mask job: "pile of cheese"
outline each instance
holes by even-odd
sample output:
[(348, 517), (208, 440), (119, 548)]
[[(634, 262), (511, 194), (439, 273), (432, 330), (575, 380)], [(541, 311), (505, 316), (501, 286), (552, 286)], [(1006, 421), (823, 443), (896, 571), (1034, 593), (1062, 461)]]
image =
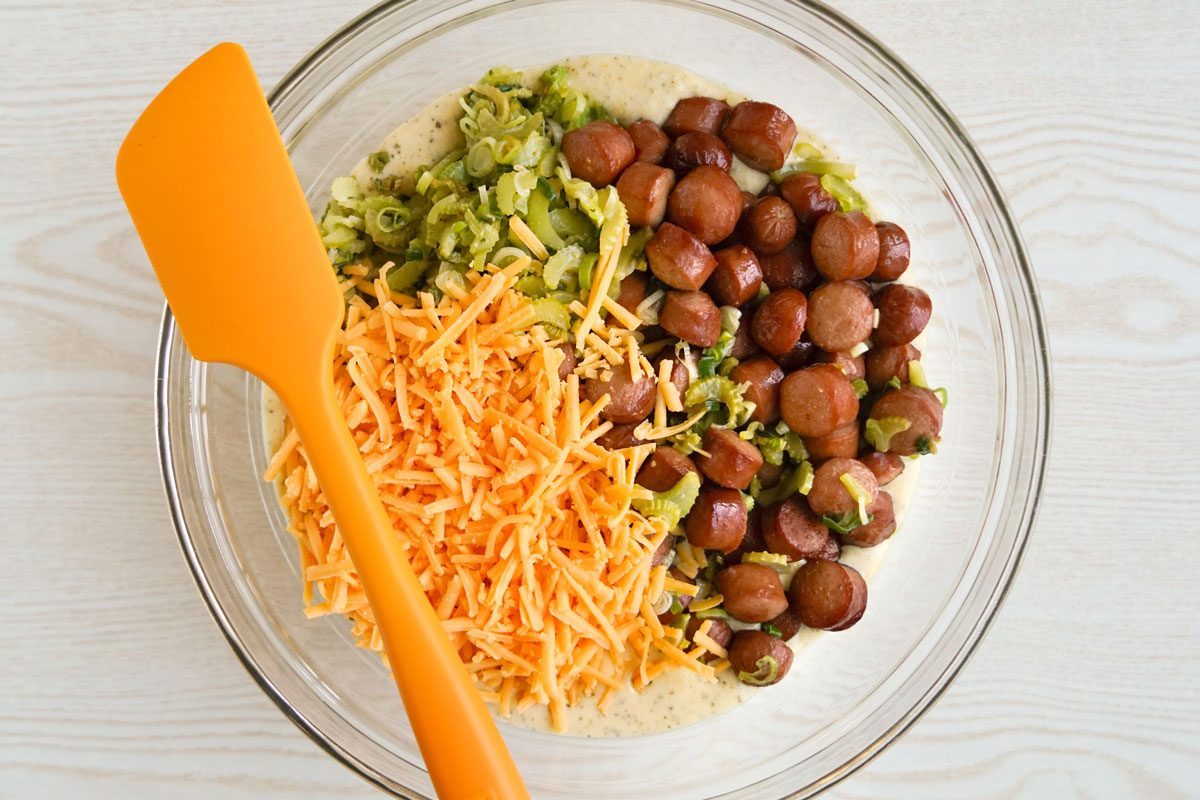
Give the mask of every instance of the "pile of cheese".
[[(608, 254), (573, 332), (585, 353), (575, 373), (560, 381), (561, 351), (540, 325), (531, 325), (530, 302), (511, 287), (529, 259), (469, 276), (465, 289), (435, 299), (428, 293), (407, 297), (389, 292), (385, 272), (370, 281), (364, 268), (347, 268), (347, 278), (355, 290), (335, 352), (334, 374), (338, 400), (385, 506), (429, 600), (482, 693), (504, 713), (538, 703), (548, 707), (554, 728), (565, 729), (565, 708), (591, 696), (604, 708), (614, 692), (642, 687), (667, 670), (682, 667), (712, 681), (728, 664), (720, 647), (703, 635), (709, 646), (685, 644), (681, 630), (661, 625), (654, 609), (666, 591), (694, 595), (698, 587), (672, 577), (651, 558), (670, 533), (662, 520), (639, 515), (630, 502), (646, 492), (633, 482), (652, 445), (610, 452), (595, 442), (612, 425), (599, 417), (608, 396), (591, 405), (580, 396), (580, 375), (602, 372), (628, 359), (635, 369), (650, 369), (631, 334), (638, 321), (611, 309), (607, 297), (616, 255)], [(381, 652), (381, 640), (358, 577), (294, 429), (290, 425), (265, 477), (280, 481), (282, 501), (299, 544), (308, 616), (338, 613), (349, 616), (359, 645)]]

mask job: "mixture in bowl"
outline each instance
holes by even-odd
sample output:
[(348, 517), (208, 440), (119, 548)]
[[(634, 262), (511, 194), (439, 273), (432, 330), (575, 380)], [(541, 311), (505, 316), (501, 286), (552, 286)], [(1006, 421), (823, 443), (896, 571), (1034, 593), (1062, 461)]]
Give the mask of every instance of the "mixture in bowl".
[[(849, 629), (867, 610), (867, 581), (903, 516), (918, 457), (936, 451), (946, 394), (927, 383), (916, 344), (931, 315), (931, 299), (918, 288), (897, 282), (909, 267), (909, 237), (899, 224), (878, 220), (852, 183), (856, 173), (774, 104), (746, 99), (674, 66), (625, 57), (589, 56), (536, 71), (492, 70), (472, 87), (439, 100), (393, 133), (348, 176), (336, 180), (319, 228), (348, 303), (333, 365), (338, 397), (374, 481), (427, 595), (480, 690), (501, 716), (525, 725), (591, 735), (633, 734), (685, 725), (729, 708), (757, 688), (777, 684), (816, 632)], [(297, 435), (275, 404), (267, 402), (268, 435), (275, 453), (265, 477), (276, 481), (299, 548), (308, 616), (344, 614), (360, 647), (383, 650), (370, 608)]]

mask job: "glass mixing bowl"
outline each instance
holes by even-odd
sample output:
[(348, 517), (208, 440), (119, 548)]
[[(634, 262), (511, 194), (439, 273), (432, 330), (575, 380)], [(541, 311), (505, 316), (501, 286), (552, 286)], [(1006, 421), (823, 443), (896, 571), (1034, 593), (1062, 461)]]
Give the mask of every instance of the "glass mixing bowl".
[[(722, 0), (719, 6), (687, 0), (519, 0), (503, 3), (424, 0), (381, 5), (343, 28), (284, 78), (271, 96), (271, 105), (315, 214), (323, 206), (332, 177), (344, 174), (392, 128), (441, 94), (468, 84), (493, 65), (538, 66), (572, 54), (619, 53), (676, 63), (748, 95), (778, 103), (859, 167), (859, 184), (885, 218), (898, 220), (914, 239), (911, 280), (930, 291), (936, 311), (927, 334), (924, 363), (936, 384), (951, 387), (943, 440), (938, 456), (924, 460), (910, 514), (872, 582), (869, 612), (852, 631), (823, 637), (796, 660), (787, 686), (765, 691), (723, 716), (665, 733), (617, 740), (556, 736), (503, 725), (502, 730), (535, 798), (805, 798), (847, 775), (900, 735), (946, 687), (982, 636), (1013, 576), (1037, 507), (1047, 446), (1049, 405), (1045, 338), (1025, 250), (993, 179), (958, 123), (903, 63), (852, 23), (818, 3)], [(281, 511), (259, 476), (266, 461), (259, 425), (261, 386), (236, 369), (194, 361), (168, 312), (164, 320), (158, 366), (158, 423), (164, 479), (183, 549), (210, 610), (249, 672), (289, 717), (328, 752), (377, 786), (407, 799), (433, 794), (394, 688), (376, 657), (353, 647), (340, 618), (306, 619), (301, 610), (298, 563)]]

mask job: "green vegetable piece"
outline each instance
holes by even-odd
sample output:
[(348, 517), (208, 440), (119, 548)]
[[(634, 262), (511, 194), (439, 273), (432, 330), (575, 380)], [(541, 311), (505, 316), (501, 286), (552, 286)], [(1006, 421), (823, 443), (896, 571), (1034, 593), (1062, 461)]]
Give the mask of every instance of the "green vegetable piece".
[(413, 232), (413, 212), (398, 199), (386, 196), (373, 196), (362, 201), (360, 206), (363, 211), (366, 233), (379, 247), (392, 252), (401, 252), (406, 248)]
[(820, 179), (821, 186), (838, 201), (841, 210), (845, 212), (866, 210), (866, 203), (863, 197), (844, 179), (832, 174), (824, 174)]
[(917, 439), (914, 443), (914, 450), (920, 455), (936, 454), (937, 450), (936, 441), (928, 437), (922, 436)]
[(909, 381), (912, 385), (928, 389), (929, 386), (924, 368), (919, 360), (908, 361)]
[(543, 297), (532, 301), (535, 323), (552, 327), (553, 333), (565, 335), (570, 328), (570, 315), (568, 309), (558, 301), (548, 297)]
[(869, 391), (869, 387), (865, 380), (856, 377), (851, 383), (857, 398), (861, 399), (867, 395)]
[(694, 616), (700, 619), (730, 619), (729, 614), (722, 608), (720, 606), (695, 612), (694, 611)]
[(561, 249), (549, 257), (543, 268), (542, 276), (546, 286), (552, 290), (557, 288), (567, 273), (577, 273), (584, 254), (582, 248), (576, 244), (572, 244)]
[(388, 162), (389, 163), (391, 157), (389, 153), (385, 151), (378, 151), (370, 154), (367, 159), (367, 163), (371, 170), (377, 173), (382, 171)]
[(517, 291), (527, 296), (534, 298), (543, 297), (548, 291), (547, 287), (543, 279), (537, 275), (524, 275), (515, 282), (514, 287)]
[(663, 492), (655, 492), (650, 499), (637, 498), (632, 501), (634, 508), (645, 516), (660, 516), (666, 520), (670, 529), (676, 527), (691, 509), (699, 495), (700, 481), (697, 472), (689, 472), (671, 488)]
[(898, 376), (892, 376), (889, 380), (887, 385), (895, 389), (899, 389), (903, 386)]
[(728, 409), (726, 422), (731, 428), (743, 425), (753, 411), (753, 404), (745, 401), (740, 387), (728, 377), (713, 375), (693, 381), (689, 386), (683, 397), (685, 407), (692, 408), (711, 402), (718, 403)]
[(932, 390), (933, 392), (938, 398), (944, 409), (948, 404), (948, 389), (944, 387), (940, 387)]
[(756, 670), (752, 673), (740, 670), (737, 675), (739, 681), (750, 685), (765, 686), (774, 683), (778, 677), (779, 665), (774, 657), (768, 655), (760, 658), (755, 662)]
[(860, 520), (859, 511), (856, 509), (837, 517), (826, 515), (821, 517), (821, 522), (836, 533), (843, 534), (848, 533), (863, 524), (867, 524), (874, 518), (870, 514), (864, 519)]
[(911, 423), (907, 418), (899, 417), (886, 417), (879, 419), (870, 419), (866, 422), (864, 435), (868, 442), (878, 451), (885, 452), (889, 449), (891, 438), (895, 435), (911, 428)]
[(810, 462), (804, 460), (797, 468), (785, 474), (778, 484), (770, 489), (760, 490), (755, 499), (758, 504), (764, 507), (786, 499), (797, 493), (807, 495), (811, 489), (814, 476), (814, 472)]
[(405, 263), (391, 269), (387, 272), (386, 281), (391, 291), (397, 293), (407, 293), (424, 275), (429, 265), (423, 261), (406, 261)]
[(870, 500), (870, 496), (854, 477), (848, 473), (844, 473), (839, 476), (839, 480), (846, 489), (848, 493), (855, 502), (857, 506), (858, 517), (861, 524), (866, 524), (868, 517), (866, 509), (867, 504)]
[(767, 565), (779, 571), (785, 570), (789, 563), (788, 557), (784, 555), (763, 551), (747, 553), (742, 557), (742, 563), (749, 563)]
[(761, 630), (769, 635), (782, 639), (783, 637), (782, 631), (776, 626), (770, 623), (763, 623), (761, 626)]
[[(549, 207), (550, 199), (540, 190), (531, 194), (528, 199), (528, 211), (525, 217), (526, 222), (538, 239), (552, 251), (562, 250), (566, 244), (554, 229), (549, 214)], [(539, 188), (547, 182), (539, 177), (536, 184)]]

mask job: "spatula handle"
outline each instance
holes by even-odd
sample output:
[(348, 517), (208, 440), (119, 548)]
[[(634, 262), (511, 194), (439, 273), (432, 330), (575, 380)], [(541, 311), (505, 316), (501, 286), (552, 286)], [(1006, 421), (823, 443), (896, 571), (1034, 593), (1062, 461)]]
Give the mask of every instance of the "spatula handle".
[(310, 373), (323, 378), (306, 387), (278, 387), (362, 582), (375, 617), (390, 664), (423, 757), (439, 797), (443, 800), (524, 800), (530, 797), (492, 718), (431, 607), (407, 559), (335, 399), (328, 360)]

